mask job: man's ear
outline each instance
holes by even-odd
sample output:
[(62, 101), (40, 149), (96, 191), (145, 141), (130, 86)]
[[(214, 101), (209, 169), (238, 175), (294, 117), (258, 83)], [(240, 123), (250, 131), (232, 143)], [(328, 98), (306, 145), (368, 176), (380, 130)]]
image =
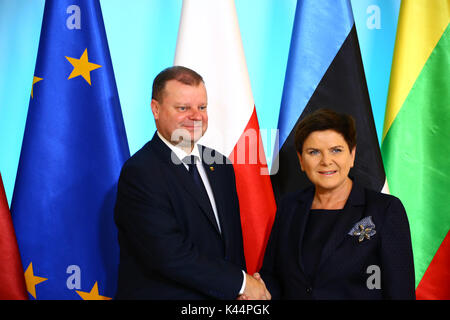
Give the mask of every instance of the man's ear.
[(300, 166), (302, 171), (304, 171), (302, 164), (302, 158), (301, 154), (297, 151), (297, 155), (299, 160)]
[(153, 115), (155, 120), (158, 120), (159, 116), (160, 106), (157, 100), (153, 99), (151, 101), (151, 107)]

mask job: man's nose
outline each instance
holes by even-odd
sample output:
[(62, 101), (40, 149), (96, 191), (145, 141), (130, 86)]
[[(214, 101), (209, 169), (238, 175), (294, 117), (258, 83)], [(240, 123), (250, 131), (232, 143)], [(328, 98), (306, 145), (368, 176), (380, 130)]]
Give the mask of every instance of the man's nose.
[(191, 112), (189, 116), (191, 118), (189, 119), (196, 120), (202, 120), (202, 116), (200, 110), (197, 108), (191, 108)]

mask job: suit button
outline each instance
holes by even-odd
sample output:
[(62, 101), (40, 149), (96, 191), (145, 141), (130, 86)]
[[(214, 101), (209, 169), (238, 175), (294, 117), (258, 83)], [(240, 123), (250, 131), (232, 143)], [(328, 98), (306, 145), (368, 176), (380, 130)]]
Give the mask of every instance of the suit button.
[(312, 288), (311, 287), (307, 287), (306, 289), (306, 293), (311, 294), (312, 292)]

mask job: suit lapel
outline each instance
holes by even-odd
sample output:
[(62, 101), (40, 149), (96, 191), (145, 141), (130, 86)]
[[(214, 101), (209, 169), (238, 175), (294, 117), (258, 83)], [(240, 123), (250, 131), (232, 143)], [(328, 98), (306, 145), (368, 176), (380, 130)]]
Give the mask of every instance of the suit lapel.
[(156, 153), (160, 159), (169, 169), (169, 171), (175, 175), (177, 180), (187, 193), (190, 194), (199, 205), (202, 212), (211, 223), (217, 232), (220, 233), (208, 196), (203, 193), (198, 191), (198, 186), (195, 184), (184, 165), (179, 161), (179, 163), (174, 163), (171, 158), (173, 157), (179, 160), (165, 144), (158, 136), (156, 132), (152, 140), (152, 144), (157, 152)]
[(317, 273), (319, 273), (321, 268), (322, 268), (327, 260), (335, 251), (338, 246), (343, 242), (349, 231), (354, 225), (357, 222), (361, 219), (364, 213), (365, 201), (364, 189), (354, 183), (350, 194), (341, 216), (337, 220), (328, 239), (323, 248)]
[(307, 281), (307, 277), (305, 271), (302, 254), (303, 240), (306, 227), (314, 195), (314, 188), (312, 187), (302, 193), (297, 206), (293, 208), (294, 211), (295, 221), (293, 221), (293, 225), (298, 227), (298, 261), (302, 276), (303, 276), (305, 281)]
[[(206, 173), (210, 186), (212, 190), (216, 206), (219, 222), (221, 226), (221, 234), (224, 241), (226, 240), (226, 236), (227, 224), (226, 216), (224, 213), (225, 208), (223, 188), (224, 188), (223, 183), (223, 179), (221, 179), (220, 172), (217, 168), (217, 165), (211, 164), (206, 164), (202, 156), (202, 159), (202, 164)], [(203, 156), (204, 147), (201, 147), (200, 150)], [(214, 216), (213, 215), (214, 221), (216, 221)]]

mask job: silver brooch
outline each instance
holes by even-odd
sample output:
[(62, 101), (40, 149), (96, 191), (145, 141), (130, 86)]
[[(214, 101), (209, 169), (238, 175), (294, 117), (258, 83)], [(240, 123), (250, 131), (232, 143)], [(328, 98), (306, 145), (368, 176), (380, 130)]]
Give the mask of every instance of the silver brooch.
[(361, 242), (365, 239), (366, 239), (370, 240), (371, 236), (376, 235), (375, 226), (370, 216), (368, 216), (363, 219), (355, 224), (349, 232), (348, 234), (352, 236), (358, 236), (358, 241)]

